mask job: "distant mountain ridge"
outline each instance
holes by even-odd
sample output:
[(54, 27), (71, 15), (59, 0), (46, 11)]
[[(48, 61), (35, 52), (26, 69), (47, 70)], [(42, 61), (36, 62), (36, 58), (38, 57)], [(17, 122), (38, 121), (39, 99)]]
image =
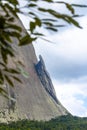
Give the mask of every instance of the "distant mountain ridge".
[[(34, 48), (32, 44), (31, 44), (27, 46), (19, 47), (17, 46), (18, 42), (14, 37), (13, 42), (14, 43), (13, 46), (14, 48), (16, 53), (15, 54), (16, 56), (14, 60), (16, 61), (20, 60), (25, 66), (25, 70), (28, 74), (29, 76), (26, 78), (22, 77), (24, 76), (19, 76), (23, 83), (21, 84), (15, 81), (14, 80), (15, 87), (13, 88), (9, 87), (11, 86), (5, 85), (6, 89), (9, 95), (13, 100), (9, 99), (10, 100), (3, 98), (5, 97), (0, 96), (0, 122), (2, 122), (15, 121), (20, 119), (39, 120), (37, 121), (44, 120), (49, 120), (56, 117), (63, 115), (67, 115), (68, 113), (68, 112), (61, 104), (57, 98), (55, 92), (51, 79), (47, 71), (42, 58), (40, 55), (40, 61), (38, 62), (36, 57)], [(15, 19), (15, 24), (19, 25), (22, 29), (22, 35), (26, 34), (27, 33), (23, 25), (19, 19)], [(13, 64), (9, 61), (9, 64), (12, 68)], [(41, 68), (36, 67), (40, 64), (37, 63), (41, 63), (41, 66), (38, 66)]]

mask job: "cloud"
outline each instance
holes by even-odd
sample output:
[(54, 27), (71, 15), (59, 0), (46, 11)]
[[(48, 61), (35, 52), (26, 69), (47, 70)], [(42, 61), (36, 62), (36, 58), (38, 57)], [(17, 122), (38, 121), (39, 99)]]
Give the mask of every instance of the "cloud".
[(60, 79), (66, 79), (66, 80), (70, 78), (79, 78), (81, 76), (86, 76), (87, 74), (87, 56), (86, 58), (87, 52), (87, 42), (86, 44), (87, 37), (86, 39), (87, 26), (86, 22), (87, 20), (87, 16), (86, 16), (81, 19), (80, 23), (83, 25), (84, 29), (79, 29), (75, 27), (66, 30), (60, 33), (58, 33), (55, 35), (50, 36), (49, 34), (48, 39), (53, 41), (57, 44), (47, 43), (45, 42), (47, 41), (38, 41), (38, 42), (35, 46), (37, 54), (38, 54), (38, 51), (44, 57), (48, 71), (51, 73), (51, 76)]
[(79, 84), (79, 83), (78, 81), (66, 83), (62, 83), (55, 80), (53, 80), (54, 85), (55, 87), (56, 93), (58, 98), (68, 111), (73, 115), (82, 116), (80, 117), (87, 116), (87, 106), (85, 105), (87, 100), (87, 83)]
[(86, 37), (87, 29), (87, 16), (83, 16), (85, 17), (81, 18), (80, 23), (83, 27), (83, 29), (79, 29), (74, 27), (68, 28), (54, 35), (55, 34), (48, 33), (48, 39), (54, 42), (52, 45), (52, 43), (48, 43), (45, 41), (38, 40), (36, 44), (33, 46), (35, 46), (37, 55), (40, 54), (42, 55), (46, 64), (47, 69), (50, 74), (52, 79), (53, 79), (53, 83), (57, 94), (57, 96), (60, 101), (65, 107), (68, 111), (74, 115), (81, 116), (86, 116), (87, 118), (87, 41), (87, 35)]

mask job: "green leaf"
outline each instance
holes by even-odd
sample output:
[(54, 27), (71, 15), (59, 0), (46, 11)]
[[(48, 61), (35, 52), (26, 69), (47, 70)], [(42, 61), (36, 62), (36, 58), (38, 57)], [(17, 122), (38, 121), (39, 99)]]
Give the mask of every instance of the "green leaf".
[(39, 37), (43, 40), (45, 40), (45, 41), (53, 44), (54, 42), (51, 41), (45, 38), (41, 37)]
[(29, 74), (27, 72), (23, 71), (21, 73), (25, 78), (29, 78)]
[(39, 0), (29, 0), (29, 2), (33, 2), (31, 1), (37, 2)]
[(4, 63), (0, 62), (0, 65), (4, 67), (5, 69), (6, 67), (6, 65)]
[(30, 30), (32, 34), (35, 28), (35, 22), (30, 22)]
[(13, 17), (9, 17), (8, 20), (10, 22), (14, 22), (14, 18)]
[(11, 37), (15, 37), (19, 39), (21, 36), (22, 35), (18, 32), (14, 31), (7, 31), (7, 32)]
[(48, 29), (52, 31), (56, 32), (59, 31), (55, 28), (50, 27), (46, 27), (46, 29)]
[(86, 7), (87, 9), (87, 5), (83, 5), (77, 4), (70, 4), (73, 6), (77, 7), (81, 7), (85, 8)]
[(18, 18), (18, 17), (15, 10), (14, 11), (14, 6), (13, 9), (11, 5), (10, 7), (10, 4), (5, 3), (4, 5), (9, 11), (7, 12), (11, 11), (9, 12), (13, 14), (12, 15)]
[(36, 7), (37, 5), (33, 3), (31, 3), (27, 5), (29, 6), (27, 7)]
[(29, 12), (29, 15), (31, 15), (35, 17), (37, 17), (35, 13), (31, 12)]
[(21, 73), (17, 70), (12, 68), (5, 68), (4, 71), (14, 74), (19, 74)]
[(19, 60), (16, 62), (16, 66), (18, 67), (20, 65), (24, 67), (26, 66)]
[(33, 35), (40, 36), (44, 36), (44, 34), (36, 32), (37, 33), (33, 33)]
[(15, 0), (8, 0), (8, 2), (14, 6), (19, 5), (18, 0), (13, 1)]
[(0, 86), (0, 94), (4, 95), (3, 96), (7, 98), (7, 94), (6, 90), (3, 89), (3, 86)]
[(4, 75), (5, 78), (8, 83), (11, 87), (14, 87), (13, 81), (7, 76), (9, 75)]
[(7, 51), (6, 53), (7, 50), (2, 47), (1, 48), (1, 53), (2, 59), (6, 65), (7, 63), (7, 58), (8, 60), (7, 55)]
[(42, 0), (50, 3), (53, 3), (53, 0)]
[(11, 55), (9, 56), (14, 57), (15, 56), (14, 51), (13, 49), (8, 47), (6, 50), (8, 55)]
[(5, 92), (3, 93), (7, 93), (0, 85), (0, 93)]
[(37, 41), (37, 37), (33, 37), (35, 38), (31, 37), (30, 39), (31, 43), (35, 41), (36, 39)]
[(50, 19), (46, 18), (48, 19), (42, 19), (42, 21), (47, 21), (50, 22), (48, 21), (57, 22), (57, 20), (55, 19)]
[(3, 84), (4, 83), (4, 79), (2, 71), (0, 69), (0, 84)]
[(39, 6), (38, 10), (43, 12), (47, 12), (48, 11), (44, 8), (40, 8)]
[(35, 20), (35, 24), (39, 26), (40, 28), (42, 24), (42, 23), (40, 19), (36, 17), (34, 18)]
[(9, 56), (14, 57), (14, 51), (12, 47), (8, 45), (8, 42), (7, 44), (4, 40), (2, 43), (2, 45), (3, 45), (0, 50), (1, 52), (2, 59), (5, 64), (9, 63), (8, 62), (8, 55), (11, 55)]
[(1, 16), (0, 17), (0, 29), (4, 29), (4, 26), (6, 21), (5, 17)]
[(18, 66), (18, 68), (21, 74), (26, 78), (30, 77), (29, 76), (29, 74), (20, 66)]
[(12, 78), (21, 83), (23, 82), (17, 77), (13, 76), (12, 76)]
[(75, 14), (75, 10), (74, 9), (70, 4), (66, 3), (66, 6), (69, 11), (73, 14)]
[(71, 23), (77, 27), (82, 28), (76, 20), (75, 20), (70, 16), (65, 14), (61, 14), (53, 10), (50, 9), (46, 11), (48, 12), (55, 17), (59, 19), (61, 19), (69, 23)]
[(80, 28), (82, 28), (76, 20), (75, 20), (71, 17), (67, 16), (67, 17), (70, 22), (71, 23), (77, 27)]
[(6, 40), (8, 42), (12, 43), (12, 39), (11, 38), (8, 34), (7, 32), (3, 32), (3, 36), (2, 36), (4, 40)]
[(75, 14), (75, 11), (71, 4), (67, 3), (63, 1), (58, 1), (55, 3), (64, 4), (65, 4), (66, 8), (73, 14)]
[(52, 26), (54, 25), (50, 22), (44, 22), (42, 23), (48, 26)]
[(1, 1), (0, 6), (2, 9), (6, 14), (7, 15), (9, 15), (8, 12), (5, 7), (2, 3)]
[(11, 29), (21, 32), (22, 30), (22, 28), (16, 25), (10, 23), (8, 24), (7, 24), (5, 28), (7, 29)]
[(20, 40), (19, 44), (20, 46), (24, 45), (31, 44), (31, 38), (28, 34), (21, 39)]
[(58, 27), (58, 28), (67, 26), (65, 25), (54, 25), (54, 27)]

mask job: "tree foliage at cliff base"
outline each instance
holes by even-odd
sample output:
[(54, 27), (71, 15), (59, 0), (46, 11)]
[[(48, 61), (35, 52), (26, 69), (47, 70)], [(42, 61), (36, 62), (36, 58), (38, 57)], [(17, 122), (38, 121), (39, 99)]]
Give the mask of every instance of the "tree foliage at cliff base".
[(46, 122), (42, 121), (38, 122), (40, 121), (36, 121), (22, 120), (17, 122), (13, 122), (9, 124), (0, 124), (0, 130), (87, 130), (87, 118), (83, 118), (77, 117), (74, 116), (74, 117), (70, 115), (66, 115), (68, 116), (62, 116), (55, 119), (53, 119), (49, 121)]

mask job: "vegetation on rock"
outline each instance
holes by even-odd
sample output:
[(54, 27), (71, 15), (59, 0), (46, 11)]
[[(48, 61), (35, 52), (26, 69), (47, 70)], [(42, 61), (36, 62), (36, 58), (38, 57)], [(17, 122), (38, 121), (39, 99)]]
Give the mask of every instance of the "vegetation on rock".
[(49, 121), (45, 122), (47, 121), (43, 122), (45, 121), (39, 121), (41, 122), (36, 121), (22, 120), (17, 122), (13, 122), (9, 124), (0, 124), (0, 130), (87, 130), (87, 118), (83, 118), (69, 115), (65, 116), (62, 116), (55, 119), (53, 119)]

